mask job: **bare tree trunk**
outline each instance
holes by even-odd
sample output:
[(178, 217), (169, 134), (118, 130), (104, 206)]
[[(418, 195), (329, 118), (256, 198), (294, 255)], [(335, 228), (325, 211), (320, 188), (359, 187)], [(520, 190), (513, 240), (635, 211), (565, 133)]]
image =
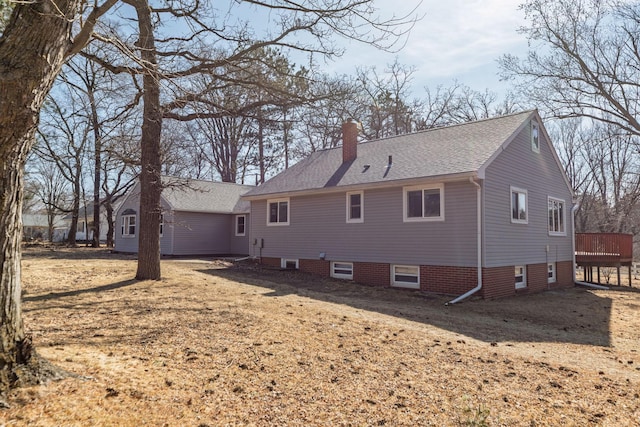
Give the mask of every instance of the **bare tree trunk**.
[(92, 123), (92, 128), (94, 135), (94, 168), (93, 221), (93, 232), (92, 247), (96, 248), (100, 247), (100, 199), (101, 177), (101, 164), (102, 142), (100, 132), (100, 128), (95, 98), (93, 88), (87, 91), (90, 100)]
[[(26, 157), (33, 144), (40, 109), (63, 63), (69, 46), (68, 41), (73, 19), (78, 4), (78, 0), (61, 0), (54, 3), (47, 1), (21, 3), (16, 5), (9, 23), (0, 39), (0, 231), (0, 316), (0, 392), (5, 390), (17, 380), (17, 366), (28, 363), (34, 354), (29, 339), (25, 337), (22, 321), (20, 267), (21, 211), (24, 185), (23, 176)], [(68, 18), (60, 14), (67, 13)]]
[(141, 280), (157, 280), (161, 279), (160, 258), (160, 244), (159, 231), (161, 211), (160, 204), (160, 198), (162, 189), (161, 172), (160, 142), (162, 122), (162, 113), (160, 103), (160, 90), (151, 12), (147, 0), (126, 0), (135, 7), (138, 19), (139, 33), (138, 47), (140, 47), (141, 57), (146, 68), (143, 78), (144, 95), (143, 96), (144, 104), (141, 143), (141, 160), (142, 168), (140, 176), (141, 185), (138, 260), (136, 279)]
[(113, 217), (114, 212), (113, 207), (110, 201), (106, 201), (104, 205), (106, 213), (107, 221), (107, 227), (108, 225), (106, 236), (106, 245), (109, 249), (114, 247), (114, 215)]

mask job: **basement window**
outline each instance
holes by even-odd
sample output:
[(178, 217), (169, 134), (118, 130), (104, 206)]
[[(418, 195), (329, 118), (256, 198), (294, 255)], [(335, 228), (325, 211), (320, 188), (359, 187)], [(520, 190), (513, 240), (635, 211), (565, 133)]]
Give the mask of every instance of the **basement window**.
[(526, 288), (526, 268), (523, 266), (515, 266), (515, 288), (518, 289)]
[(391, 273), (392, 286), (397, 287), (416, 289), (420, 289), (420, 281), (419, 266), (393, 265)]
[(347, 262), (331, 262), (331, 277), (341, 279), (353, 280), (353, 263)]
[(291, 270), (298, 270), (299, 268), (299, 260), (297, 259), (288, 259), (282, 258), (281, 261), (281, 267), (282, 269)]
[(548, 278), (548, 283), (555, 283), (556, 281), (556, 264), (554, 263), (548, 263), (548, 274), (547, 272)]

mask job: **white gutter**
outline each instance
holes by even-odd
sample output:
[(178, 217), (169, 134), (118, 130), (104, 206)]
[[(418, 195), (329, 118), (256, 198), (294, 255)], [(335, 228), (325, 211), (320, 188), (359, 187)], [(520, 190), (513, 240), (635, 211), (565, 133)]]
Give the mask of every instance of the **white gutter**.
[[(455, 304), (478, 292), (482, 287), (482, 214), (482, 188), (478, 182), (472, 176), (468, 180), (477, 187), (477, 202), (477, 286), (445, 304), (446, 305)], [(575, 271), (574, 276), (575, 278)]]
[(609, 290), (610, 288), (605, 286), (589, 283), (588, 282), (576, 281), (574, 279), (574, 283), (577, 285), (588, 287), (596, 289), (605, 290)]
[(609, 290), (610, 288), (605, 286), (599, 285), (594, 284), (582, 281), (577, 281), (576, 276), (576, 266), (575, 243), (575, 213), (580, 206), (577, 202), (573, 207), (571, 212), (572, 228), (573, 237), (572, 240), (572, 250), (573, 254), (572, 259), (572, 267), (573, 281), (575, 285), (577, 285), (603, 290)]

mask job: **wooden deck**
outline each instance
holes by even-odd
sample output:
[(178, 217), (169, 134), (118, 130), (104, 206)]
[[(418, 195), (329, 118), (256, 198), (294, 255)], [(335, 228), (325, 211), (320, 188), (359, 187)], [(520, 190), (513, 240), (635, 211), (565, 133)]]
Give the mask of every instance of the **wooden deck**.
[[(593, 283), (600, 283), (600, 267), (613, 267), (617, 268), (618, 285), (621, 285), (620, 272), (621, 266), (628, 266), (629, 270), (629, 286), (631, 286), (631, 268), (633, 260), (633, 236), (630, 234), (614, 233), (576, 233), (575, 237), (576, 249), (576, 264), (584, 269), (585, 281)], [(593, 267), (597, 267), (597, 282), (593, 280)]]

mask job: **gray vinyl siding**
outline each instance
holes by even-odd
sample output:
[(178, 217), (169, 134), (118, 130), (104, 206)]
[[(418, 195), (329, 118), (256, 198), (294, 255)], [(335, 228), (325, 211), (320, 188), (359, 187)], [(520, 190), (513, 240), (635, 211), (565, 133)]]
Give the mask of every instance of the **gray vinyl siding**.
[(251, 255), (259, 256), (301, 259), (318, 259), (321, 252), (325, 254), (325, 259), (330, 261), (367, 262), (419, 265), (475, 266), (477, 261), (476, 250), (476, 187), (468, 181), (444, 184), (444, 209), (445, 221), (423, 222), (403, 222), (403, 187), (368, 190), (363, 191), (364, 223), (346, 223), (346, 192), (290, 198), (289, 226), (267, 226), (267, 200), (252, 201), (251, 237), (265, 242), (261, 252), (258, 246), (250, 245)]
[(231, 215), (232, 221), (230, 229), (230, 248), (229, 250), (230, 254), (239, 255), (249, 255), (250, 224), (250, 216), (247, 212), (247, 214), (242, 214), (246, 216), (245, 225), (245, 236), (236, 236), (235, 229), (236, 223), (235, 223), (237, 215)]
[[(139, 184), (136, 184), (129, 195), (118, 209), (116, 213), (115, 224), (115, 250), (119, 252), (132, 253), (138, 253), (139, 221)], [(137, 212), (136, 221), (136, 232), (135, 236), (127, 237), (122, 237), (122, 212), (128, 209), (132, 209)]]
[[(115, 250), (119, 252), (134, 253), (138, 253), (138, 244), (140, 225), (139, 193), (136, 187), (130, 194), (123, 204), (118, 208), (115, 220)], [(172, 213), (168, 211), (170, 206), (162, 199), (161, 204), (164, 216), (164, 221), (163, 234), (160, 239), (160, 249), (162, 255), (168, 255), (172, 254), (173, 231), (172, 225), (173, 221)], [(122, 237), (122, 212), (128, 209), (133, 209), (136, 213), (136, 236), (128, 237)]]
[(230, 250), (230, 235), (228, 230), (232, 227), (232, 215), (224, 214), (199, 213), (193, 212), (175, 212), (174, 217), (173, 232), (174, 236), (173, 249), (173, 255), (190, 255), (229, 254)]
[(160, 247), (161, 255), (172, 255), (173, 241), (174, 227), (172, 226), (174, 222), (174, 217), (173, 213), (168, 211), (168, 206), (162, 199), (161, 203), (163, 207), (163, 221), (164, 219), (163, 233), (160, 239)]
[[(572, 196), (563, 178), (563, 173), (559, 168), (544, 137), (544, 133), (540, 131), (540, 153), (536, 153), (531, 150), (530, 129), (528, 125), (487, 168), (484, 185), (484, 267), (531, 264), (572, 260), (572, 239), (571, 218)], [(565, 223), (566, 237), (548, 236), (548, 197), (563, 199), (565, 203)], [(526, 190), (528, 194), (528, 224), (511, 223), (511, 186)]]

